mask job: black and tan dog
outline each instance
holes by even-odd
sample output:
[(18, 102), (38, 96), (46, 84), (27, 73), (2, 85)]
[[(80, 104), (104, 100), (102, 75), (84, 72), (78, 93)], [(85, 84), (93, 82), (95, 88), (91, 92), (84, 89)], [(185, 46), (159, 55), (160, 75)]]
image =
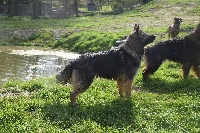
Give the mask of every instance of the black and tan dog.
[(130, 96), (131, 92), (131, 87), (134, 75), (135, 75), (140, 65), (141, 59), (143, 55), (144, 50), (144, 46), (154, 41), (155, 37), (154, 35), (148, 35), (140, 30), (137, 24), (134, 32), (129, 35), (124, 44), (119, 47), (110, 50), (97, 53), (92, 53), (84, 54), (77, 59), (73, 61), (68, 65), (67, 65), (63, 71), (56, 75), (57, 80), (62, 83), (65, 84), (70, 81), (71, 81), (73, 88), (72, 92), (70, 93), (70, 97), (71, 103), (74, 107), (76, 101), (76, 97), (81, 93), (87, 90), (93, 81), (94, 76), (98, 76), (104, 78), (117, 80), (117, 86), (120, 96)]
[(174, 20), (174, 24), (170, 25), (168, 28), (167, 32), (162, 35), (162, 36), (168, 33), (168, 36), (169, 40), (171, 36), (172, 38), (173, 39), (177, 38), (177, 37), (180, 31), (180, 24), (182, 21), (182, 19), (180, 18), (176, 18), (175, 16)]
[(159, 68), (163, 61), (167, 60), (165, 59), (170, 60), (176, 62), (183, 64), (182, 65), (183, 78), (187, 78), (190, 70), (192, 67), (197, 77), (200, 78), (200, 67), (199, 69), (200, 63), (200, 23), (195, 30), (190, 34), (181, 39), (177, 40), (170, 40), (162, 42), (160, 42), (152, 46), (146, 47), (145, 49), (144, 56), (146, 64), (146, 68), (143, 72), (143, 78), (146, 82), (150, 73), (151, 74), (152, 74)]

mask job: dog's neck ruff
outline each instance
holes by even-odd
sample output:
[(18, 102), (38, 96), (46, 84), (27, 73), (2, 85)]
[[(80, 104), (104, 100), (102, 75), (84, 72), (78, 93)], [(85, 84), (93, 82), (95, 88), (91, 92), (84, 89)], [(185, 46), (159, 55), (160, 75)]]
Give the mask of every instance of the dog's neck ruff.
[[(140, 50), (142, 49), (140, 48), (136, 45), (131, 45), (133, 44), (143, 43), (140, 41), (135, 41), (130, 35), (125, 42), (121, 47), (127, 52), (137, 59), (138, 61), (141, 60), (143, 51), (144, 50)], [(141, 45), (143, 44), (139, 44)]]
[(188, 38), (193, 42), (199, 45), (200, 47), (200, 23), (195, 30), (190, 34), (185, 37), (186, 38)]
[(175, 29), (179, 29), (180, 28), (180, 24), (174, 23), (174, 27)]

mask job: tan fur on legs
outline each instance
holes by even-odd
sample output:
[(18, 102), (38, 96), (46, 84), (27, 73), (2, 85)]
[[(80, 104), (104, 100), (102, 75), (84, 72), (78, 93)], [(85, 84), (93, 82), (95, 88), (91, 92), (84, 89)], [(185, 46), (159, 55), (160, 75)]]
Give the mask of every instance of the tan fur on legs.
[(77, 70), (74, 70), (72, 73), (72, 81), (73, 89), (71, 93), (70, 94), (70, 98), (72, 106), (75, 106), (76, 104), (76, 97), (80, 94), (86, 91), (88, 87), (87, 82), (85, 82), (83, 81), (81, 76)]
[(74, 89), (70, 94), (71, 105), (74, 106), (76, 106), (76, 98), (77, 96), (85, 91), (84, 89)]
[(193, 66), (193, 68), (192, 66), (193, 70), (195, 73), (198, 79), (199, 77), (200, 79), (200, 67), (198, 66)]
[(117, 79), (117, 89), (120, 96), (123, 97), (124, 95), (123, 88), (122, 84), (123, 86), (123, 80), (121, 79)]
[(130, 97), (132, 88), (131, 89), (132, 83), (132, 79), (127, 79), (125, 83), (124, 84), (124, 90), (126, 91), (125, 94), (126, 97)]
[(123, 96), (130, 97), (131, 93), (132, 79), (122, 78), (121, 78), (117, 80), (117, 88), (120, 96), (125, 97)]

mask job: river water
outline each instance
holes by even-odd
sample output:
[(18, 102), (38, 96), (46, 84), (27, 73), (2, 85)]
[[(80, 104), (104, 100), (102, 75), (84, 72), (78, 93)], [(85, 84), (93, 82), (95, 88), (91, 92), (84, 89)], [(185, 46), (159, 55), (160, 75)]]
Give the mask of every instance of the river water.
[(8, 46), (0, 46), (0, 84), (1, 84), (9, 80), (18, 80), (23, 81), (33, 79), (40, 77), (47, 77), (57, 73), (59, 71), (63, 69), (67, 63), (68, 63), (72, 60), (76, 59), (79, 55), (74, 53), (65, 52), (65, 51), (48, 50), (34, 47), (35, 48), (29, 47)]

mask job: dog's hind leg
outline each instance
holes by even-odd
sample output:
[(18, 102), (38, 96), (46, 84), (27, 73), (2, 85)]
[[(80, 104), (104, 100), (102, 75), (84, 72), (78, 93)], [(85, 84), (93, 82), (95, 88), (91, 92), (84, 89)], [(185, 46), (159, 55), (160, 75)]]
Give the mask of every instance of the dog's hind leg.
[(169, 26), (168, 31), (168, 39), (170, 39), (171, 32), (171, 28), (173, 27)]
[(199, 77), (200, 79), (200, 67), (198, 66), (193, 66), (193, 68), (192, 66), (193, 70), (195, 73), (198, 79)]
[[(76, 97), (80, 94), (86, 91), (90, 85), (92, 83), (93, 79), (94, 76), (92, 75), (88, 75), (86, 76), (87, 73), (84, 73), (80, 71), (76, 70), (74, 70), (72, 74), (72, 81), (73, 89), (71, 93), (70, 94), (71, 105), (74, 106), (76, 105)], [(91, 78), (86, 78), (87, 76)]]
[[(156, 63), (151, 63), (151, 64), (155, 64), (150, 66), (150, 65), (146, 67), (146, 69), (144, 69), (142, 75), (143, 75), (143, 80), (146, 81), (148, 80), (148, 77), (150, 74), (153, 74), (154, 72), (157, 71), (161, 64), (162, 64), (162, 62), (161, 63), (156, 62)], [(155, 65), (156, 64), (156, 65)]]
[(170, 35), (171, 33), (169, 31), (168, 35), (168, 39), (170, 39)]
[(185, 63), (184, 65), (183, 63), (182, 70), (183, 78), (186, 79), (188, 77), (190, 69), (191, 69), (192, 65), (189, 63)]

